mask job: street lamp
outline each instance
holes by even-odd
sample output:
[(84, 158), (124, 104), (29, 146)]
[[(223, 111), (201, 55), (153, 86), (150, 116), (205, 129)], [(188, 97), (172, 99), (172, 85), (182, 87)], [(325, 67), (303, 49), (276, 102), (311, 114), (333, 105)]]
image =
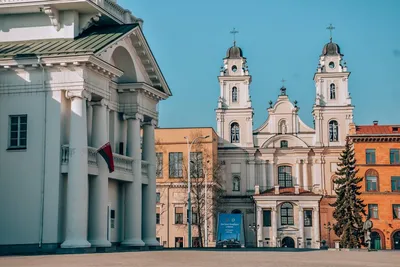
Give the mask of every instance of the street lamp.
[(253, 224), (249, 224), (249, 228), (253, 231), (255, 236), (257, 247), (261, 246), (260, 245), (260, 241), (258, 240), (257, 239), (257, 234), (258, 230), (260, 227), (260, 226), (258, 223), (257, 226), (254, 222)]
[(207, 181), (208, 169), (208, 165), (210, 161), (208, 159), (206, 163), (205, 174), (205, 195), (204, 199), (205, 203), (204, 205), (205, 209), (205, 219), (204, 223), (205, 233), (205, 247), (208, 247), (208, 225), (207, 208), (207, 197), (208, 185)]
[(187, 136), (183, 137), (186, 139), (188, 148), (187, 164), (188, 174), (188, 207), (187, 212), (188, 232), (188, 247), (192, 247), (192, 238), (191, 231), (192, 226), (191, 221), (192, 217), (191, 210), (191, 180), (190, 161), (190, 153), (192, 145), (199, 139), (205, 139), (209, 137), (208, 135), (206, 136), (199, 136), (195, 138), (192, 142), (189, 142), (189, 137)]

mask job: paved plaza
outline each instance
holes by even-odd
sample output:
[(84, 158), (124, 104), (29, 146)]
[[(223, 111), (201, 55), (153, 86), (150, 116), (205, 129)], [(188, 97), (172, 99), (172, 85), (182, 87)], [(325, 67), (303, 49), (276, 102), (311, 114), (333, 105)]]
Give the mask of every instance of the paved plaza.
[(72, 266), (77, 267), (89, 266), (104, 267), (120, 266), (141, 267), (163, 266), (164, 267), (176, 267), (185, 266), (198, 267), (202, 266), (209, 267), (257, 266), (268, 267), (287, 267), (301, 266), (308, 267), (338, 267), (343, 266), (350, 267), (355, 266), (370, 267), (390, 267), (399, 266), (400, 258), (400, 252), (391, 251), (371, 252), (359, 252), (355, 251), (349, 252), (324, 251), (294, 252), (243, 251), (160, 251), (156, 252), (140, 252), (118, 253), (92, 254), (66, 255), (33, 256), (25, 257), (0, 257), (0, 267), (28, 266), (33, 267), (40, 266), (51, 267), (55, 266), (62, 267)]

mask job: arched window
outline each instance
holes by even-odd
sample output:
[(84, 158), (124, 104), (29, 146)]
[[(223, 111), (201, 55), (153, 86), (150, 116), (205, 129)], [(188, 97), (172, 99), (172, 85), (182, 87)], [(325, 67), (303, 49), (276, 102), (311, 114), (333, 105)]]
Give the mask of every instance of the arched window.
[(284, 140), (283, 139), (280, 143), (280, 147), (283, 148), (288, 148), (288, 141)]
[(232, 90), (232, 102), (237, 102), (238, 98), (238, 91), (237, 87), (233, 87)]
[(285, 134), (287, 133), (287, 129), (286, 122), (285, 120), (281, 120), (279, 123), (278, 128), (278, 133), (281, 134)]
[(239, 125), (239, 124), (235, 122), (231, 124), (231, 143), (238, 143), (240, 142)]
[(379, 178), (378, 173), (377, 171), (373, 169), (368, 169), (365, 174), (366, 180), (366, 191), (376, 191), (380, 190), (378, 188), (379, 181), (378, 176)]
[(240, 191), (240, 177), (236, 176), (234, 176), (232, 180), (233, 189), (231, 190), (236, 191)]
[(330, 86), (330, 99), (336, 99), (336, 87), (334, 83), (331, 83)]
[(231, 213), (234, 214), (241, 214), (242, 212), (238, 209), (233, 210)]
[(294, 225), (293, 207), (294, 206), (290, 203), (283, 203), (281, 207), (281, 225)]
[(280, 187), (293, 187), (292, 177), (291, 174), (292, 170), (291, 166), (279, 166), (278, 169), (278, 182)]
[(338, 125), (337, 121), (333, 120), (329, 122), (329, 138), (330, 142), (337, 142), (338, 140)]

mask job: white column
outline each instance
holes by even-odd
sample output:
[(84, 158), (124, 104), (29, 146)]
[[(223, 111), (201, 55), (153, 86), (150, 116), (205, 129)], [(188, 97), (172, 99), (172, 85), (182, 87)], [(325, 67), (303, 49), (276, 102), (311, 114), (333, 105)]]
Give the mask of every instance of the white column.
[(308, 190), (308, 165), (308, 161), (309, 160), (305, 159), (303, 161), (303, 185), (306, 190)]
[(88, 142), (88, 146), (92, 146), (92, 130), (93, 114), (93, 110), (91, 105), (87, 105), (87, 128)]
[(305, 243), (304, 236), (304, 216), (303, 207), (299, 207), (299, 233), (300, 241), (299, 248), (304, 248)]
[(251, 161), (249, 162), (250, 174), (249, 178), (250, 180), (250, 190), (254, 190), (254, 186), (256, 185), (255, 176), (255, 162)]
[(143, 236), (143, 240), (147, 246), (158, 246), (160, 245), (156, 238), (156, 216), (155, 218), (156, 210), (156, 163), (155, 140), (155, 135), (154, 131), (157, 124), (156, 120), (151, 120), (151, 122), (144, 124), (143, 129), (143, 159), (149, 163), (148, 168), (148, 185), (144, 187), (143, 194)]
[(314, 235), (313, 233), (314, 248), (318, 248), (320, 247), (319, 243), (320, 239), (320, 228), (319, 211), (319, 207), (314, 207), (313, 210), (313, 229)]
[(268, 167), (268, 182), (267, 184), (268, 188), (273, 188), (275, 184), (274, 173), (274, 165), (272, 160), (269, 160)]
[(263, 243), (259, 241), (263, 241), (263, 212), (261, 207), (257, 207), (257, 225), (259, 226), (257, 230), (257, 247), (262, 247), (263, 245)]
[(261, 174), (261, 184), (265, 189), (267, 188), (267, 184), (266, 167), (266, 162), (267, 161), (263, 160), (261, 162), (261, 169), (262, 167)]
[(68, 178), (67, 185), (66, 222), (66, 235), (65, 240), (61, 245), (62, 248), (67, 248), (90, 247), (91, 245), (87, 240), (88, 206), (88, 159), (87, 136), (87, 125), (86, 102), (86, 98), (90, 99), (90, 94), (84, 91), (76, 92), (66, 91), (66, 97), (71, 99), (70, 135), (69, 152)]
[(321, 161), (319, 159), (315, 159), (314, 161), (314, 165), (313, 170), (314, 168), (313, 184), (313, 188), (318, 189), (319, 186), (320, 188), (321, 182)]
[(299, 185), (301, 187), (302, 185), (300, 179), (300, 162), (297, 158), (296, 163), (296, 180), (295, 184)]
[(127, 156), (133, 158), (133, 183), (126, 183), (125, 202), (125, 235), (124, 240), (120, 245), (127, 246), (144, 246), (144, 242), (142, 240), (142, 235), (141, 231), (142, 225), (142, 188), (141, 153), (140, 137), (141, 131), (140, 125), (143, 120), (143, 115), (137, 113), (133, 116), (124, 116), (124, 119), (128, 120), (127, 135)]
[(272, 232), (272, 246), (277, 246), (277, 228), (278, 224), (277, 219), (277, 209), (276, 207), (272, 207), (271, 211), (272, 215), (271, 217), (272, 221), (272, 226), (271, 224)]
[[(97, 153), (98, 175), (92, 179), (89, 193), (89, 241), (92, 246), (101, 247), (108, 247), (112, 245), (107, 239), (107, 228), (108, 218), (107, 214), (108, 202), (108, 178), (109, 170), (106, 162), (99, 153)], [(99, 148), (108, 142), (107, 133), (106, 115), (107, 111), (107, 101), (103, 99), (99, 102), (92, 103), (93, 109), (93, 127), (92, 146), (98, 149)]]

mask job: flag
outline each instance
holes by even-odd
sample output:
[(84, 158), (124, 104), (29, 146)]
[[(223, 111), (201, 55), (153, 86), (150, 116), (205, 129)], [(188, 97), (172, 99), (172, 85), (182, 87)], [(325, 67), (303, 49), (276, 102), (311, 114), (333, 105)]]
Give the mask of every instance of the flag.
[(107, 164), (108, 165), (109, 173), (112, 173), (114, 170), (114, 163), (113, 159), (112, 150), (109, 142), (108, 142), (96, 151), (103, 157)]

